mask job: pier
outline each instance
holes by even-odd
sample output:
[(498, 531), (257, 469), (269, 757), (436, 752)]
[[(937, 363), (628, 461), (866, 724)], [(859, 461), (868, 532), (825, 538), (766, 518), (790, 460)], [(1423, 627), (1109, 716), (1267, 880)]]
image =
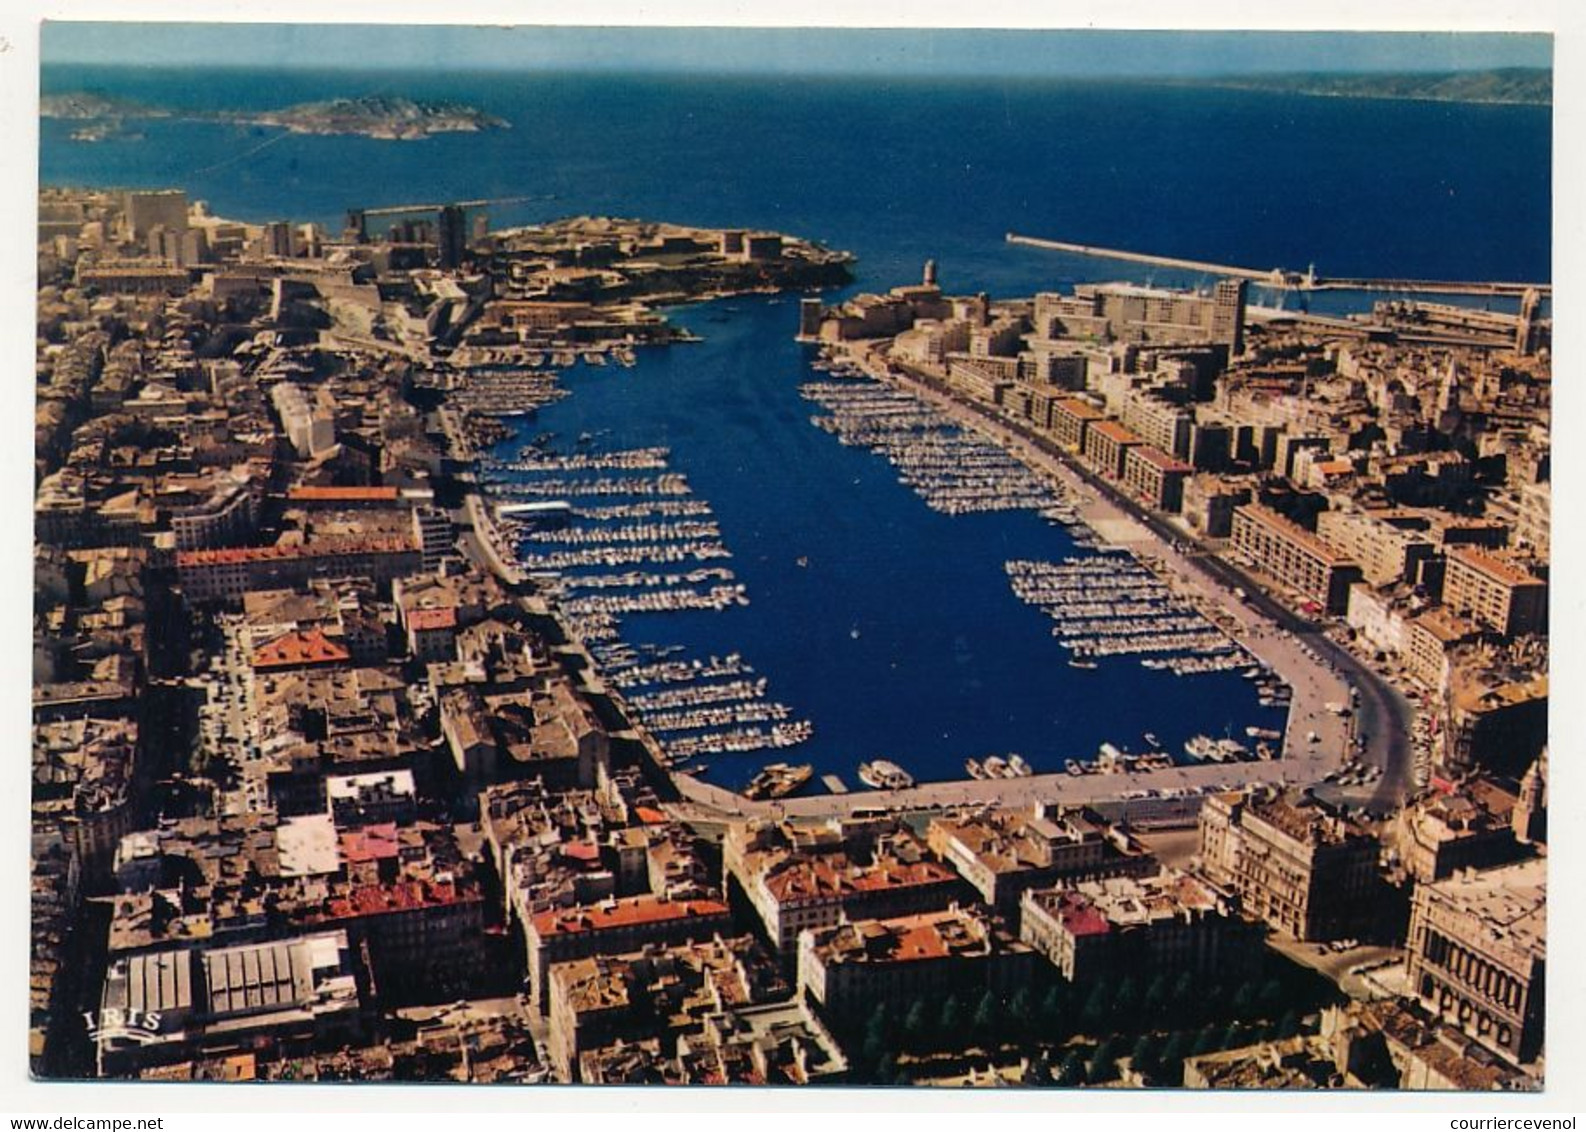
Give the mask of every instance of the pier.
[(1005, 238), (1008, 243), (1085, 256), (1243, 279), (1274, 288), (1302, 291), (1370, 291), (1522, 297), (1528, 290), (1546, 298), (1552, 292), (1550, 283), (1495, 281), (1457, 281), (1402, 278), (1325, 277), (1316, 274), (1313, 266), (1303, 273), (1279, 268), (1263, 270), (1189, 259), (1047, 239), (1008, 232)]

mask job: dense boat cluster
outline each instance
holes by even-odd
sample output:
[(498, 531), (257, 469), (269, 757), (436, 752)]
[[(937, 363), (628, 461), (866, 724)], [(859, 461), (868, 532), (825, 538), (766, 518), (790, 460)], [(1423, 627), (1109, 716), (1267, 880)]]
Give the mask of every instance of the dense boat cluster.
[(1154, 654), (1174, 654), (1153, 667), (1168, 667), (1181, 674), (1228, 670), (1249, 665), (1252, 661), (1244, 651), (1130, 555), (1108, 554), (1088, 557), (1070, 557), (1059, 563), (1015, 559), (1004, 564), (1014, 592), (1024, 602), (1040, 607), (1055, 623), (1052, 633), (1077, 661), (1110, 656)]
[(885, 456), (898, 471), (899, 481), (909, 487), (933, 509), (951, 515), (1027, 509), (1040, 511), (1059, 507), (1062, 502), (1054, 490), (1013, 457), (986, 440), (964, 430), (913, 395), (867, 380), (807, 383), (800, 388), (801, 395), (826, 409), (826, 414), (811, 416), (812, 424), (832, 434), (844, 445), (868, 448)]
[(448, 401), (457, 408), (473, 413), (492, 416), (513, 416), (527, 414), (567, 396), (567, 390), (559, 386), (556, 372), (533, 373), (513, 368), (472, 369), (448, 391)]
[(794, 718), (793, 708), (768, 697), (768, 686), (736, 655), (704, 661), (675, 658), (681, 648), (629, 643), (623, 639), (624, 619), (632, 614), (723, 610), (749, 603), (746, 589), (725, 564), (666, 570), (672, 564), (730, 559), (708, 501), (694, 497), (687, 476), (669, 471), (671, 452), (663, 447), (596, 451), (593, 435), (580, 436), (575, 451), (557, 451), (551, 434), (541, 434), (511, 457), (481, 459), (479, 473), (499, 502), (496, 511), (516, 547), (518, 564), (541, 580), (569, 631), (580, 639), (674, 766), (702, 774), (713, 756), (795, 746), (812, 735), (810, 722)]
[(515, 344), (481, 345), (464, 345), (453, 351), (448, 360), (454, 367), (472, 369), (484, 367), (509, 367), (532, 370), (544, 367), (568, 368), (580, 360), (586, 365), (603, 366), (608, 362), (607, 353), (622, 366), (631, 367), (637, 362), (633, 347), (624, 344), (601, 342), (593, 348), (553, 351), (530, 349)]

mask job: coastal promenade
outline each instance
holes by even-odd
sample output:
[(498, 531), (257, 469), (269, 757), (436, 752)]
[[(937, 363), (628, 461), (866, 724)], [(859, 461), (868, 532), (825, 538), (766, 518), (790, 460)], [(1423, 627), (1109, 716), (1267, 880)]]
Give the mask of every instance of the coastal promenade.
[(1278, 760), (1196, 765), (1149, 772), (1092, 775), (1042, 774), (1012, 779), (951, 781), (919, 785), (901, 790), (860, 790), (847, 793), (800, 796), (773, 802), (758, 802), (683, 774), (673, 776), (684, 802), (673, 806), (678, 816), (696, 820), (729, 817), (789, 817), (813, 819), (848, 816), (870, 810), (910, 813), (980, 805), (1019, 807), (1041, 802), (1073, 805), (1114, 801), (1134, 801), (1144, 812), (1160, 798), (1189, 797), (1264, 783), (1276, 785), (1305, 784), (1319, 779), (1339, 760), (1319, 746), (1297, 757)]

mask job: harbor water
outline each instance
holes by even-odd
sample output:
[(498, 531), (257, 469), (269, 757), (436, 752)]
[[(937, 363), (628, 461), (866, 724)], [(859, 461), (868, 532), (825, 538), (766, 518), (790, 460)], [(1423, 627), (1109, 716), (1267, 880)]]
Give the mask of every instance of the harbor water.
[(1137, 656), (1102, 657), (1094, 669), (1072, 667), (1046, 616), (1020, 599), (1009, 585), (1005, 562), (1087, 556), (1064, 528), (1028, 510), (952, 515), (934, 510), (898, 479), (898, 469), (864, 447), (848, 447), (810, 421), (821, 408), (801, 395), (800, 386), (829, 376), (810, 368), (816, 351), (794, 341), (797, 305), (790, 299), (734, 298), (670, 313), (704, 341), (640, 351), (634, 368), (580, 365), (564, 378), (572, 395), (515, 422), (521, 434), (496, 446), (493, 456), (509, 462), (537, 436), (561, 453), (666, 447), (670, 469), (686, 473), (692, 499), (708, 501), (731, 559), (665, 568), (726, 565), (745, 588), (750, 604), (715, 610), (628, 614), (622, 620), (621, 640), (644, 652), (681, 648), (668, 658), (703, 661), (737, 652), (767, 684), (766, 696), (813, 724), (813, 736), (794, 748), (710, 757), (706, 780), (739, 787), (769, 761), (806, 762), (858, 789), (857, 764), (878, 757), (890, 759), (922, 782), (963, 777), (965, 758), (1020, 753), (1036, 772), (1062, 771), (1066, 759), (1094, 759), (1102, 742), (1144, 753), (1146, 730), (1182, 759), (1183, 743), (1197, 733), (1243, 739), (1246, 726), (1283, 727), (1283, 712), (1260, 706), (1254, 686), (1235, 671), (1188, 676), (1144, 668)]

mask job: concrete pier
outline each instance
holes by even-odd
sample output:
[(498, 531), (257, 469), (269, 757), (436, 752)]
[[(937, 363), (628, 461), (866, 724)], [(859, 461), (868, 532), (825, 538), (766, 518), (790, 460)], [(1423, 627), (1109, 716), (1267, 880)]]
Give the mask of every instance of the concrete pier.
[(1497, 281), (1468, 281), (1395, 278), (1321, 277), (1311, 269), (1303, 273), (1276, 268), (1265, 270), (1046, 239), (1009, 232), (1004, 239), (1009, 243), (1122, 262), (1130, 262), (1248, 280), (1271, 287), (1304, 291), (1322, 290), (1373, 291), (1408, 293), (1519, 296), (1532, 289), (1543, 296), (1550, 295), (1551, 285), (1546, 283)]

